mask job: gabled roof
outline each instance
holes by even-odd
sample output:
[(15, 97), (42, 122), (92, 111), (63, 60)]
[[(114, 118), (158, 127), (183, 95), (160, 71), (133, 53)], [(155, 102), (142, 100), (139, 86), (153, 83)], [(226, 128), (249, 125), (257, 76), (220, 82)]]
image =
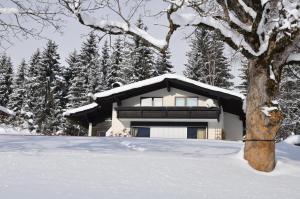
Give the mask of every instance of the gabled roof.
[(6, 113), (6, 114), (14, 116), (15, 114), (15, 112), (6, 108), (2, 106), (0, 106), (0, 111)]
[(117, 94), (135, 89), (140, 88), (158, 83), (168, 80), (176, 80), (188, 83), (202, 88), (205, 89), (226, 94), (237, 97), (242, 99), (246, 98), (242, 94), (225, 89), (219, 87), (213, 86), (196, 81), (179, 75), (173, 74), (166, 74), (164, 75), (163, 75), (144, 80), (130, 84), (123, 86), (115, 88), (102, 92), (97, 93), (93, 95), (94, 100), (101, 98), (112, 96), (112, 95)]
[(122, 100), (139, 95), (140, 95), (163, 88), (167, 88), (169, 92), (171, 88), (175, 88), (200, 95), (205, 96), (209, 98), (217, 100), (222, 107), (225, 112), (228, 112), (237, 115), (244, 119), (244, 113), (242, 107), (244, 98), (246, 98), (242, 94), (225, 89), (205, 84), (179, 75), (171, 74), (166, 74), (152, 78), (134, 83), (115, 88), (102, 92), (97, 93), (93, 95), (94, 103), (81, 107), (75, 109), (69, 110), (64, 113), (64, 116), (79, 122), (86, 125), (88, 124), (87, 121), (92, 121), (96, 123), (105, 119), (106, 118), (111, 116), (112, 108), (112, 103), (116, 102), (120, 104)]

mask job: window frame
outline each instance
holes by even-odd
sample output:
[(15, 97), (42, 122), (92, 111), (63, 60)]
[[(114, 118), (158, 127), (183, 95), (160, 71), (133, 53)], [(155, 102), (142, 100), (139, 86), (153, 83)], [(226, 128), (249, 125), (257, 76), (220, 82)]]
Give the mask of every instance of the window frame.
[[(176, 103), (176, 99), (179, 98), (183, 98), (184, 100), (184, 107), (199, 107), (199, 105), (198, 98), (199, 100), (198, 96), (194, 96), (184, 97), (179, 96), (181, 97), (175, 97), (175, 99), (174, 106), (177, 107), (183, 107), (181, 106), (177, 106)], [(196, 106), (187, 106), (187, 99), (189, 98), (196, 98), (197, 104)]]
[[(142, 99), (149, 98), (151, 98), (151, 107), (163, 107), (164, 106), (163, 97), (140, 97), (140, 106), (143, 107), (148, 107), (146, 106), (142, 106)], [(162, 105), (160, 106), (154, 106), (154, 98), (160, 98), (162, 102)]]

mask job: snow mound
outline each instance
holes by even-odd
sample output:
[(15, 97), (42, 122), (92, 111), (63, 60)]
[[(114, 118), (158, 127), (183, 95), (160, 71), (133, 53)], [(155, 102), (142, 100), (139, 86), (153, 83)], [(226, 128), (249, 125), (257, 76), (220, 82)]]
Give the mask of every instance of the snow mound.
[(296, 145), (296, 144), (299, 145), (300, 143), (300, 135), (292, 135), (290, 136), (283, 141), (286, 143)]
[(28, 129), (25, 129), (17, 127), (10, 127), (6, 125), (2, 124), (0, 124), (0, 135), (36, 135), (35, 133), (31, 133)]

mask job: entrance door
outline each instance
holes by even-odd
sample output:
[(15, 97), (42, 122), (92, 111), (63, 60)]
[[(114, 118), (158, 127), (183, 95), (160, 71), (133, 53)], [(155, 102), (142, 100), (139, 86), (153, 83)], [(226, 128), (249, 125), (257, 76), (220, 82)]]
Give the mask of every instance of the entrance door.
[(190, 139), (207, 139), (206, 133), (206, 129), (202, 127), (187, 127), (187, 138)]

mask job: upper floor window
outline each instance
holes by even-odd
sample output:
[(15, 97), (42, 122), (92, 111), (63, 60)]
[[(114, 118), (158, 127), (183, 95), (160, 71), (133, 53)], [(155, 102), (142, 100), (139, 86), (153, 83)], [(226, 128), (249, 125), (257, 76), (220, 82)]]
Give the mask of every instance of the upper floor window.
[(160, 97), (143, 97), (145, 98), (141, 98), (141, 106), (163, 106), (163, 99)]
[(175, 106), (198, 106), (198, 101), (197, 97), (176, 97), (175, 100)]

